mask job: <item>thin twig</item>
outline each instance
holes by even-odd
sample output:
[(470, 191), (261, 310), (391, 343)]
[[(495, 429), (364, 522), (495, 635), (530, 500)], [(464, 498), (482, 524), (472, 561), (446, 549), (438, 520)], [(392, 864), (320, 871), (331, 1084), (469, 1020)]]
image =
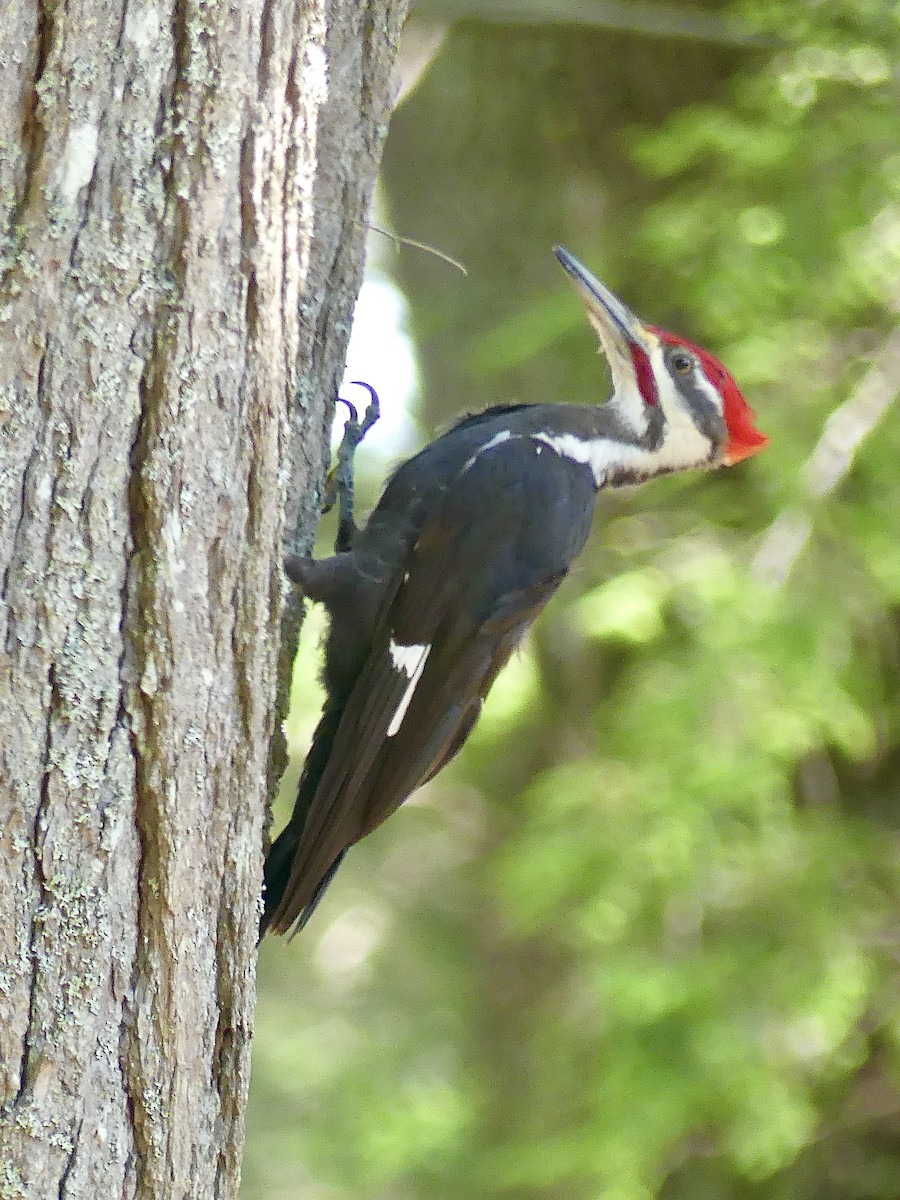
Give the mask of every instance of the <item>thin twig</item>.
[(417, 240), (393, 233), (371, 223), (369, 229), (388, 238), (397, 244), (404, 245), (421, 250), (434, 256), (459, 270), (463, 276), (468, 276), (468, 271), (464, 264), (450, 255), (435, 247)]

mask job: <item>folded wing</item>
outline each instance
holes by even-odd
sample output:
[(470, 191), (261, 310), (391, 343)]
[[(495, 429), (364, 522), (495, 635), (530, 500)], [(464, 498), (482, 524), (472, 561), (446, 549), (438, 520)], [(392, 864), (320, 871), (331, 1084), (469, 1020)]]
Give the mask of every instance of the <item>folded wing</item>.
[(347, 848), (381, 824), (418, 786), (437, 772), (459, 750), (474, 725), (492, 683), (520, 639), (560, 583), (588, 534), (595, 495), (590, 471), (528, 437), (514, 437), (470, 461), (425, 520), (411, 552), (389, 583), (365, 664), (343, 709), (328, 757), (306, 817), (286, 888), (271, 924), (280, 931), (305, 922)]

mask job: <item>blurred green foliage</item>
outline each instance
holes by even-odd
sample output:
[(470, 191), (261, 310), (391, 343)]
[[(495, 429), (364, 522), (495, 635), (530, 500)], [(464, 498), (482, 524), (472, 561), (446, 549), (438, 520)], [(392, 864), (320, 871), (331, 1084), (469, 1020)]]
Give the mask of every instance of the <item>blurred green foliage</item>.
[[(471, 22), (453, 28), (428, 73), (394, 118), (383, 191), (398, 231), (433, 243), (470, 264), (469, 279), (405, 250), (396, 269), (409, 300), (423, 377), (423, 427), (432, 432), (452, 413), (510, 399), (600, 399), (602, 373), (575, 301), (546, 251), (556, 239), (570, 245), (643, 316), (712, 346), (732, 366), (773, 442), (765, 454), (729, 472), (663, 481), (599, 499), (595, 535), (579, 565), (497, 686), (465, 754), (351, 855), (313, 922), (293, 945), (267, 944), (261, 953), (260, 1012), (243, 1195), (246, 1200), (417, 1200), (500, 1197), (528, 1200), (896, 1200), (900, 1193), (900, 1019), (897, 921), (900, 779), (900, 455), (898, 313), (900, 305), (900, 9), (884, 0), (747, 0), (726, 10), (760, 36), (760, 45), (714, 46), (568, 26), (528, 29)], [(306, 628), (290, 732), (299, 757), (316, 717), (316, 632)], [(849, 437), (860, 439), (852, 464), (839, 459)], [(835, 445), (814, 448), (828, 427)]]

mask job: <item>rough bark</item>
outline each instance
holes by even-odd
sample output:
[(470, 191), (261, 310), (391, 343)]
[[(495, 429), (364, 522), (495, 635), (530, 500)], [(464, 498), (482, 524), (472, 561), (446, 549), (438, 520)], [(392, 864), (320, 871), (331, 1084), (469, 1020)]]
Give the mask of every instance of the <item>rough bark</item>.
[(212, 5), (198, 0), (14, 0), (4, 7), (0, 39), (0, 780), (0, 1197), (229, 1197), (236, 1194), (249, 1067), (262, 839), (271, 741), (283, 695), (281, 548), (285, 525), (303, 541), (314, 523), (333, 397), (361, 271), (366, 216), (390, 105), (402, 0), (260, 0)]

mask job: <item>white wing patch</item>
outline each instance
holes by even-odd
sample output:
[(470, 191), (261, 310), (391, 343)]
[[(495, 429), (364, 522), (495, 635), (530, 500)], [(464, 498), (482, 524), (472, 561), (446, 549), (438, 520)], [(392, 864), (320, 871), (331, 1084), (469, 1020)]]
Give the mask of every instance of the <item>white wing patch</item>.
[(431, 646), (426, 644), (401, 645), (390, 639), (389, 650), (394, 667), (405, 674), (409, 680), (408, 684), (388, 727), (386, 737), (393, 737), (399, 731), (425, 666)]

